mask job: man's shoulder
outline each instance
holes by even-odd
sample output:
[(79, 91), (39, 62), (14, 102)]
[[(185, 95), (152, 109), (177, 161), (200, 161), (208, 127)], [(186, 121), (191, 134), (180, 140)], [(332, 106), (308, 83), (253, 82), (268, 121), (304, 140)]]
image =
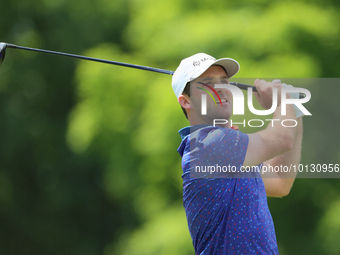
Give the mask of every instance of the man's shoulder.
[(185, 146), (190, 144), (192, 148), (198, 145), (204, 145), (205, 149), (209, 145), (214, 146), (218, 144), (224, 144), (228, 145), (233, 144), (238, 145), (239, 143), (243, 144), (248, 143), (248, 135), (237, 130), (230, 128), (224, 128), (219, 126), (207, 125), (197, 125), (193, 126), (189, 126), (182, 129), (179, 132), (182, 138), (182, 142), (180, 147), (184, 148)]
[(218, 126), (206, 125), (206, 126), (195, 128), (191, 128), (190, 130), (190, 134), (191, 138), (202, 138), (207, 139), (205, 138), (214, 139), (229, 136), (237, 136), (244, 135), (243, 133), (237, 130), (230, 128), (225, 128)]
[(208, 132), (212, 130), (222, 130), (226, 129), (219, 126), (207, 125), (205, 124), (203, 125), (204, 124), (200, 125), (187, 126), (183, 128), (178, 131), (181, 136), (184, 137), (195, 132), (199, 131), (203, 131)]

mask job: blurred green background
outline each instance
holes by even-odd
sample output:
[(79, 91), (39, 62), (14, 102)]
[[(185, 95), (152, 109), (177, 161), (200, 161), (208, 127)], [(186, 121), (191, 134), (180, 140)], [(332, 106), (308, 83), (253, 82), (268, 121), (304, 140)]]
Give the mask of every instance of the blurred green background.
[[(170, 86), (171, 76), (138, 70), (16, 50), (7, 50), (5, 62), (0, 70), (0, 255), (40, 255), (53, 254), (91, 255), (194, 254), (181, 201), (182, 187), (180, 158), (176, 150), (181, 140), (177, 131), (187, 124)], [(174, 70), (182, 59), (198, 52), (205, 52), (218, 58), (229, 57), (237, 59), (242, 66), (237, 77), (248, 78), (268, 77), (313, 78), (338, 77), (340, 65), (340, 2), (332, 0), (279, 1), (173, 0), (96, 0), (71, 1), (59, 0), (6, 1), (1, 2), (0, 41), (26, 46), (48, 49)], [(280, 254), (340, 254), (340, 179), (297, 179), (289, 196), (281, 199), (268, 198), (275, 224)], [(339, 129), (340, 125), (339, 104), (340, 86), (324, 88), (320, 84), (312, 89), (312, 99), (307, 106), (314, 116), (305, 118), (305, 135), (302, 159), (304, 163), (340, 163)]]

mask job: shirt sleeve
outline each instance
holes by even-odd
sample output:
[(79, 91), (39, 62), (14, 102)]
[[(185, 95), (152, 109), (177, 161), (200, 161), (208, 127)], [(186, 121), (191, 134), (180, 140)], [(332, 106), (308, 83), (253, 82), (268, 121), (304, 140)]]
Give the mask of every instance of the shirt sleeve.
[(190, 144), (191, 160), (191, 164), (190, 168), (192, 177), (218, 178), (225, 177), (237, 177), (244, 162), (247, 150), (249, 139), (248, 135), (236, 130), (218, 127), (208, 127), (199, 130), (191, 134)]

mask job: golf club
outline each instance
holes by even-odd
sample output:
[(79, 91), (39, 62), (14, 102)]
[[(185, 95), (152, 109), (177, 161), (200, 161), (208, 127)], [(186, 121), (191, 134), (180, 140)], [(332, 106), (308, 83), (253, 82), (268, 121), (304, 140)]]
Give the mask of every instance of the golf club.
[[(126, 63), (95, 58), (72, 54), (60, 52), (41, 49), (25, 47), (7, 43), (1, 42), (0, 45), (0, 65), (4, 60), (5, 56), (5, 52), (7, 48), (17, 49), (31, 51), (40, 52), (50, 54), (58, 55), (75, 58), (86, 60), (103, 63), (121, 66), (149, 71), (172, 75), (174, 74), (174, 71), (167, 70), (156, 68), (138, 65)], [(254, 92), (257, 92), (256, 88), (253, 86), (246, 84), (235, 82), (230, 82), (231, 85), (234, 85), (246, 91), (250, 86)], [(300, 94), (300, 98), (304, 98), (305, 96), (304, 94)]]
[(171, 71), (149, 67), (131, 64), (121, 62), (105, 60), (103, 59), (93, 58), (79, 55), (71, 54), (60, 52), (53, 51), (27, 47), (19, 46), (12, 44), (4, 43), (0, 43), (0, 65), (4, 60), (5, 54), (5, 50), (8, 48), (19, 49), (23, 50), (39, 52), (51, 54), (58, 55), (75, 58), (92, 61), (122, 66), (139, 69), (150, 71), (167, 74), (171, 75), (174, 73)]

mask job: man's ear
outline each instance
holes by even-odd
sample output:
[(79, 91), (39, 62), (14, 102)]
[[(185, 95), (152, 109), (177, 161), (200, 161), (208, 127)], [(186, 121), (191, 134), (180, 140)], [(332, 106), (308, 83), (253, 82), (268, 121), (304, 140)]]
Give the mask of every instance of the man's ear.
[(190, 109), (191, 107), (190, 103), (190, 99), (188, 95), (183, 94), (179, 96), (178, 99), (179, 104), (185, 109)]

